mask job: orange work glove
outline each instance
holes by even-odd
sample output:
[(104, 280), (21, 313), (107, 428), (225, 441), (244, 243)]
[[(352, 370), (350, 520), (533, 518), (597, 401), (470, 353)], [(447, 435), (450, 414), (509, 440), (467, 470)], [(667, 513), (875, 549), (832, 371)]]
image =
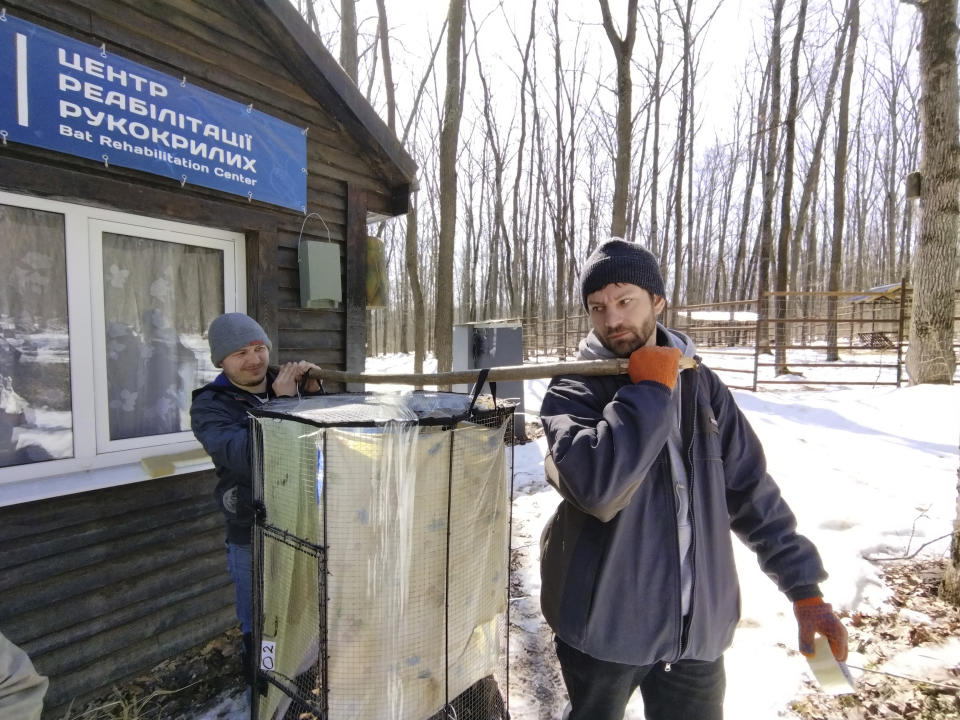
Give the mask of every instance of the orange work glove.
[(651, 380), (661, 384), (672, 390), (676, 383), (679, 371), (679, 363), (682, 353), (678, 348), (655, 346), (644, 346), (632, 352), (629, 358), (628, 373), (631, 381), (635, 383), (645, 380)]
[(818, 633), (827, 638), (831, 650), (836, 660), (840, 662), (846, 662), (848, 653), (846, 629), (834, 613), (830, 604), (824, 603), (822, 597), (813, 597), (795, 601), (794, 608), (799, 630), (799, 650), (805, 656), (810, 657), (814, 655), (814, 634)]

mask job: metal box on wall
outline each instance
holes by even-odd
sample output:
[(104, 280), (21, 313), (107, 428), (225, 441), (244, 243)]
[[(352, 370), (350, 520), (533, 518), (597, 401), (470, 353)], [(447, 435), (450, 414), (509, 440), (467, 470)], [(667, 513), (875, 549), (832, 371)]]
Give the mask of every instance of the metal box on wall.
[[(453, 347), (452, 370), (464, 370), (519, 365), (523, 364), (523, 336), (522, 325), (518, 322), (497, 320), (457, 325), (453, 329)], [(496, 383), (496, 395), (498, 399), (515, 399), (518, 403), (514, 419), (514, 437), (521, 439), (525, 437), (524, 426), (524, 386), (521, 380), (501, 381)], [(470, 388), (465, 385), (456, 385), (453, 389), (466, 393)]]
[(303, 240), (299, 245), (299, 263), (301, 308), (336, 309), (342, 301), (340, 246), (334, 243)]

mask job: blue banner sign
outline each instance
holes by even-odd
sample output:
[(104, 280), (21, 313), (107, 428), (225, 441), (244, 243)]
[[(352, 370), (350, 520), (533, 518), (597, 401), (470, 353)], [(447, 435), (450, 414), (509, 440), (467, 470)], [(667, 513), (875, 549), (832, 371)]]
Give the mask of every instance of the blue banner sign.
[(6, 14), (0, 16), (0, 138), (19, 142), (155, 174), (257, 200), (303, 211), (306, 207), (306, 131), (244, 105), (97, 48)]

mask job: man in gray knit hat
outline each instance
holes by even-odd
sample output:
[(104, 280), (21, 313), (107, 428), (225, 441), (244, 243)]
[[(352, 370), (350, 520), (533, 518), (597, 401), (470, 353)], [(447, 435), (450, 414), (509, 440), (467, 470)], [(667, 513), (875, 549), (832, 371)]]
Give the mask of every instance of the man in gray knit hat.
[(739, 620), (740, 601), (730, 530), (756, 552), (761, 567), (794, 605), (801, 653), (812, 656), (815, 632), (826, 637), (838, 662), (846, 660), (846, 631), (818, 589), (826, 574), (815, 546), (796, 531), (795, 517), (766, 471), (762, 447), (725, 385), (705, 366), (696, 362), (680, 373), (679, 359), (696, 357), (691, 339), (656, 322), (665, 305), (664, 283), (654, 255), (637, 245), (615, 237), (601, 244), (586, 260), (580, 278), (583, 303), (593, 328), (579, 345), (579, 359), (629, 358), (629, 375), (596, 377), (566, 376), (553, 379), (540, 407), (549, 450), (545, 463), (548, 479), (563, 498), (541, 539), (542, 610), (555, 635), (556, 650), (570, 699), (569, 720), (620, 720), (634, 689), (641, 689), (646, 720), (721, 720), (725, 685), (723, 657)]
[(284, 363), (275, 374), (268, 366), (272, 343), (261, 326), (252, 318), (242, 313), (226, 313), (212, 320), (208, 333), (212, 363), (223, 371), (214, 381), (194, 391), (191, 409), (192, 431), (213, 460), (218, 478), (214, 496), (226, 520), (228, 568), (234, 580), (236, 609), (244, 640), (243, 664), (249, 682), (254, 676), (252, 637), (252, 574), (251, 533), (254, 511), (252, 503), (252, 458), (248, 416), (250, 410), (276, 397), (321, 394), (323, 390), (318, 380), (306, 378), (307, 370), (318, 367), (306, 361)]

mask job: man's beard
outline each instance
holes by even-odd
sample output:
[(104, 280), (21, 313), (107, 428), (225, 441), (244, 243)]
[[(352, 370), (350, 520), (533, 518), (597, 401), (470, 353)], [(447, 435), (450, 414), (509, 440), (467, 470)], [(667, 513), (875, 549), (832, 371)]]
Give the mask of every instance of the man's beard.
[(644, 320), (639, 329), (625, 328), (618, 328), (616, 331), (629, 330), (631, 335), (611, 341), (605, 335), (599, 338), (602, 345), (619, 357), (626, 358), (635, 350), (646, 345), (650, 337), (656, 333), (656, 320), (653, 315)]

